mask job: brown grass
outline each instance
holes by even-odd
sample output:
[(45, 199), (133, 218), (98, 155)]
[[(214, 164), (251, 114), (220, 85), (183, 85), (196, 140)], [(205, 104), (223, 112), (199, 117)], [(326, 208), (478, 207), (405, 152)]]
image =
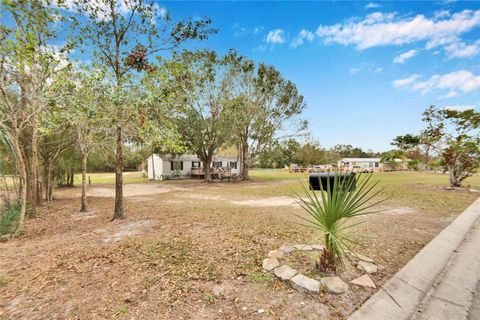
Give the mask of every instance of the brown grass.
[[(326, 294), (312, 295), (300, 293), (262, 271), (261, 263), (267, 252), (282, 245), (302, 243), (321, 243), (321, 237), (315, 230), (301, 226), (293, 213), (301, 214), (301, 209), (274, 199), (291, 195), (298, 187), (297, 179), (285, 180), (267, 179), (244, 183), (220, 184), (204, 184), (198, 181), (167, 182), (161, 184), (162, 193), (146, 192), (160, 183), (138, 185), (132, 196), (126, 198), (127, 220), (110, 222), (114, 199), (106, 197), (89, 197), (89, 214), (79, 214), (78, 188), (60, 189), (54, 202), (42, 207), (38, 216), (27, 221), (24, 235), (0, 244), (0, 318), (25, 319), (230, 319), (259, 318), (258, 309), (264, 309), (263, 319), (344, 319), (375, 291), (354, 286), (343, 297)], [(382, 284), (476, 198), (479, 194), (462, 190), (449, 191), (436, 184), (421, 183), (414, 177), (402, 175), (385, 184), (388, 201), (383, 204), (384, 212), (368, 217), (368, 222), (355, 229), (356, 233), (366, 236), (363, 247), (355, 249), (370, 256), (386, 268), (374, 278)], [(252, 206), (270, 201), (272, 205)], [(164, 188), (173, 187), (171, 192), (163, 192)], [(140, 196), (142, 188), (146, 188), (145, 196)], [(95, 185), (89, 192), (95, 194)]]

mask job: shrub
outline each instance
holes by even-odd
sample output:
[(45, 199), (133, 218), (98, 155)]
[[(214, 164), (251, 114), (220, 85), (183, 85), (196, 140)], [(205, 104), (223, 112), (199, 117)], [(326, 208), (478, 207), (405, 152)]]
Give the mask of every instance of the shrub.
[[(348, 233), (349, 229), (363, 222), (361, 221), (352, 221), (353, 218), (373, 213), (370, 209), (385, 200), (375, 201), (371, 202), (383, 189), (376, 189), (378, 182), (371, 181), (372, 174), (359, 175), (357, 180), (354, 174), (342, 179), (338, 173), (332, 173), (335, 175), (333, 186), (330, 185), (329, 179), (327, 179), (327, 188), (323, 191), (323, 187), (320, 183), (321, 188), (320, 197), (313, 191), (309, 190), (302, 184), (305, 194), (305, 198), (297, 194), (297, 201), (302, 208), (309, 214), (310, 218), (298, 217), (308, 222), (308, 226), (315, 228), (323, 233), (325, 242), (325, 248), (320, 258), (318, 265), (322, 271), (335, 270), (339, 267), (344, 267), (345, 250), (349, 248), (349, 244), (356, 243)], [(355, 190), (350, 189), (356, 184)]]
[(5, 211), (2, 214), (0, 218), (0, 236), (8, 235), (9, 234), (14, 233), (18, 225), (19, 213), (19, 208), (18, 204), (13, 204), (11, 205), (6, 207)]

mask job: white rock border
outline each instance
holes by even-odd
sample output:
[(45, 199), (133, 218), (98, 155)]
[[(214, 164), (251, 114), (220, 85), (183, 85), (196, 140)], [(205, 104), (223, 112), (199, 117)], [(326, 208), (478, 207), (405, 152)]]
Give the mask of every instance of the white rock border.
[[(279, 280), (288, 281), (293, 288), (301, 292), (315, 293), (319, 293), (322, 287), (327, 292), (335, 294), (342, 294), (348, 291), (348, 285), (338, 277), (324, 277), (319, 281), (306, 276), (285, 264), (281, 264), (280, 260), (295, 251), (310, 251), (308, 252), (322, 251), (324, 246), (316, 244), (298, 244), (291, 246), (282, 246), (275, 250), (270, 251), (262, 263), (263, 269), (267, 272), (272, 272)], [(351, 253), (353, 257), (361, 262), (377, 267), (373, 259), (359, 254)], [(375, 273), (358, 266), (359, 270), (367, 271), (366, 276), (369, 273)], [(361, 285), (361, 284), (353, 282), (354, 284)], [(360, 277), (353, 280), (354, 281), (362, 277)]]

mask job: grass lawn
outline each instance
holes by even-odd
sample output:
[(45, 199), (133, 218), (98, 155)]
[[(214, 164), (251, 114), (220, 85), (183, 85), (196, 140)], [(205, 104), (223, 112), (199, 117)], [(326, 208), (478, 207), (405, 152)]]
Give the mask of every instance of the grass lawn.
[[(408, 172), (399, 172), (375, 173), (375, 175), (385, 185), (419, 184), (443, 186), (448, 186), (448, 174), (420, 172), (410, 171)], [(251, 169), (250, 174), (253, 181), (267, 181), (290, 180), (305, 180), (309, 175), (305, 173), (292, 173), (286, 172), (281, 169)], [(115, 173), (89, 173), (92, 184), (113, 184), (115, 181)], [(126, 184), (133, 183), (144, 183), (149, 181), (141, 172), (124, 172), (124, 181)], [(464, 186), (476, 189), (480, 189), (480, 175), (476, 175), (466, 179), (463, 183)], [(81, 174), (75, 174), (75, 184), (81, 184)]]
[[(27, 220), (24, 234), (19, 238), (0, 243), (0, 318), (42, 318), (151, 319), (259, 319), (258, 309), (264, 309), (263, 319), (345, 319), (376, 290), (351, 286), (348, 293), (338, 296), (325, 293), (314, 295), (297, 292), (261, 269), (262, 261), (268, 252), (281, 246), (303, 243), (321, 243), (322, 237), (316, 230), (300, 225), (296, 215), (304, 214), (291, 196), (301, 189), (299, 178), (305, 180), (303, 174), (284, 173), (279, 170), (252, 170), (252, 181), (244, 182), (206, 184), (199, 180), (148, 182), (138, 173), (125, 173), (125, 220), (109, 222), (113, 212), (114, 173), (91, 174), (92, 184), (89, 188), (89, 213), (79, 214), (80, 188), (63, 188), (56, 190), (56, 200), (42, 207), (36, 218)], [(365, 223), (354, 228), (362, 243), (352, 249), (373, 258), (385, 268), (373, 277), (381, 285), (398, 270), (472, 202), (478, 197), (479, 193), (461, 189), (447, 190), (448, 180), (446, 175), (414, 172), (375, 173), (384, 189), (383, 196), (388, 199), (379, 207), (380, 213), (366, 217)], [(480, 189), (480, 177), (468, 178), (467, 184)]]

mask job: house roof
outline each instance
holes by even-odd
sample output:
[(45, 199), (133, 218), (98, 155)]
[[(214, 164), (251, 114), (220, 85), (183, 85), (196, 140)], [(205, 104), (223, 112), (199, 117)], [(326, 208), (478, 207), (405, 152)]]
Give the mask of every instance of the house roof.
[(376, 162), (380, 162), (381, 158), (343, 158), (338, 161), (345, 162), (362, 162), (369, 161)]
[[(164, 160), (171, 161), (171, 160), (184, 161), (200, 161), (200, 159), (195, 155), (184, 154), (184, 155), (177, 156), (167, 155), (156, 155)], [(214, 156), (212, 161), (235, 161), (238, 159), (235, 157), (218, 157)]]

